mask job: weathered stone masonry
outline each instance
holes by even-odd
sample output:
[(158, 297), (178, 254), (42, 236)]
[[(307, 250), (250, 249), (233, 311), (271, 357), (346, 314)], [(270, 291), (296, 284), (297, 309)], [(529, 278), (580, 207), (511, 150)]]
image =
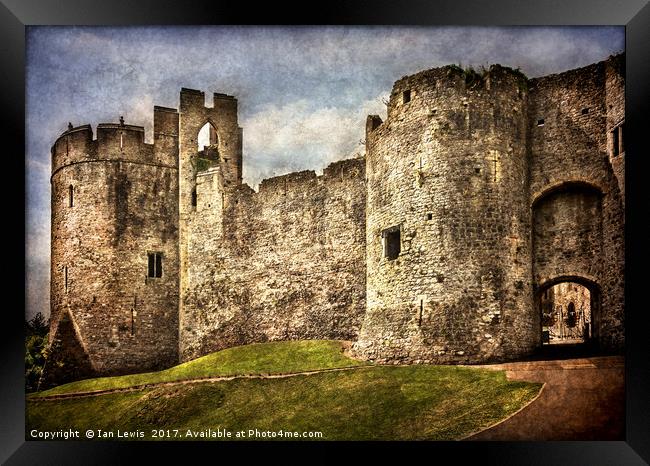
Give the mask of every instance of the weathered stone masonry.
[[(178, 212), (177, 201), (178, 183), (176, 146), (178, 114), (175, 110), (155, 107), (154, 145), (144, 143), (144, 128), (121, 124), (99, 124), (95, 140), (90, 125), (69, 129), (56, 142), (52, 149), (52, 213), (51, 336), (62, 356), (53, 355), (47, 362), (45, 384), (50, 380), (64, 380), (86, 374), (113, 374), (163, 368), (178, 362)], [(147, 278), (148, 252), (161, 254), (165, 271), (160, 278)], [(68, 326), (62, 334), (76, 334), (76, 339), (57, 342), (59, 321)], [(71, 357), (86, 361), (85, 367), (72, 367), (59, 363)]]
[[(526, 122), (527, 104), (526, 79), (508, 69), (494, 66), (485, 77), (470, 81), (463, 69), (448, 67), (423, 72), (400, 80), (394, 86), (389, 105), (387, 121), (376, 128), (368, 127), (367, 171), (368, 175), (367, 221), (368, 308), (359, 340), (355, 346), (360, 353), (379, 360), (472, 361), (507, 358), (511, 354), (525, 354), (537, 346), (537, 314), (521, 310), (531, 308), (529, 221), (527, 198)], [(387, 259), (382, 252), (382, 230), (392, 226), (400, 227), (402, 248), (396, 260)]]
[(185, 325), (181, 328), (181, 355), (185, 360), (212, 351), (251, 342), (293, 339), (356, 339), (365, 308), (365, 206), (364, 159), (356, 159), (333, 163), (319, 177), (312, 171), (299, 172), (263, 181), (257, 194), (245, 185), (232, 190), (223, 190), (219, 168), (197, 175), (197, 204), (191, 227), (188, 260), (191, 265), (188, 278), (189, 288), (183, 308)]
[[(89, 125), (68, 129), (52, 148), (52, 354), (46, 368), (45, 385), (96, 374), (116, 374), (161, 368), (227, 347), (261, 341), (296, 339), (352, 339), (355, 355), (380, 362), (476, 363), (521, 358), (541, 346), (540, 297), (552, 285), (573, 280), (590, 289), (593, 337), (604, 351), (618, 351), (623, 347), (624, 231), (624, 54), (599, 63), (548, 77), (528, 79), (517, 71), (496, 64), (483, 74), (448, 66), (401, 78), (392, 89), (386, 122), (375, 116), (367, 117), (365, 157), (333, 163), (319, 176), (307, 170), (261, 181), (258, 193), (242, 183), (242, 130), (237, 121), (237, 99), (217, 93), (207, 108), (203, 92), (182, 88), (179, 110), (154, 107), (154, 144), (145, 144), (143, 128), (123, 124), (99, 124), (96, 140)], [(198, 132), (205, 124), (210, 124), (210, 146), (198, 149)]]

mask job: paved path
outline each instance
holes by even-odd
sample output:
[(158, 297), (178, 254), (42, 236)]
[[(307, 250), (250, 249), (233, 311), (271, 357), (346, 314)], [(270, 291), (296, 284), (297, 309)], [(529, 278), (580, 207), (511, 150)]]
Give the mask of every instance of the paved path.
[(623, 357), (613, 356), (547, 361), (519, 362), (476, 367), (483, 367), (496, 370), (505, 370), (508, 379), (541, 382), (546, 383), (538, 398), (510, 418), (466, 439), (471, 440), (624, 440), (624, 427), (625, 401), (624, 382), (625, 378)]
[(367, 365), (356, 365), (325, 369), (288, 373), (264, 374), (244, 374), (228, 376), (221, 376), (186, 379), (164, 382), (160, 382), (136, 385), (122, 388), (115, 388), (91, 391), (67, 393), (39, 396), (33, 396), (28, 398), (29, 401), (48, 401), (75, 398), (79, 398), (104, 395), (108, 394), (117, 393), (131, 392), (149, 388), (154, 388), (159, 387), (217, 382), (238, 379), (269, 379), (284, 378), (317, 374), (328, 372), (346, 371), (371, 367)]

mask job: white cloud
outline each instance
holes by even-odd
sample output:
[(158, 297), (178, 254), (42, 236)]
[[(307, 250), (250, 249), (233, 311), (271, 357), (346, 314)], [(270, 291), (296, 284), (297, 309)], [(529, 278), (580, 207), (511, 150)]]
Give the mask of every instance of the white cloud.
[(261, 110), (242, 121), (244, 129), (244, 179), (250, 186), (256, 186), (262, 179), (295, 171), (311, 169), (320, 171), (332, 162), (351, 157), (358, 153), (363, 153), (363, 145), (366, 116), (370, 114), (379, 114), (385, 119), (386, 107), (382, 100), (388, 96), (387, 92), (372, 99), (365, 101), (356, 109), (341, 107), (324, 107), (316, 108), (306, 100), (302, 99), (282, 106), (268, 105)]
[(152, 96), (148, 94), (145, 94), (129, 105), (125, 110), (125, 123), (140, 126), (144, 126), (145, 132), (145, 142), (150, 144), (153, 143), (153, 114), (154, 100)]

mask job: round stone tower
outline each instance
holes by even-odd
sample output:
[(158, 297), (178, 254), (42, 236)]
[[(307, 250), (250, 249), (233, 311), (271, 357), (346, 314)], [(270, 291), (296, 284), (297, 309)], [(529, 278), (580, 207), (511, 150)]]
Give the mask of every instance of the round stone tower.
[(52, 218), (51, 267), (51, 355), (46, 366), (42, 386), (92, 375), (137, 372), (165, 367), (178, 362), (178, 170), (178, 112), (158, 106), (154, 110), (154, 144), (145, 144), (143, 127), (120, 124), (98, 124), (96, 141), (89, 125), (69, 129), (60, 136), (52, 148), (51, 205)]
[(481, 73), (452, 66), (429, 70), (400, 79), (393, 87), (385, 123), (377, 116), (368, 117), (366, 135), (367, 209), (367, 312), (354, 352), (377, 362), (475, 363), (519, 357), (533, 350), (539, 343), (539, 317), (533, 307), (530, 263), (531, 259), (526, 147), (527, 78), (519, 72), (496, 65)]

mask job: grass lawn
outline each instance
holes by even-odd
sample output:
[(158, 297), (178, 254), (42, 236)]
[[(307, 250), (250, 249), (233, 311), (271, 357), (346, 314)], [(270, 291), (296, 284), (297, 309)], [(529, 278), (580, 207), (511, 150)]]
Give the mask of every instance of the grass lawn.
[[(158, 387), (129, 392), (82, 398), (38, 401), (27, 399), (27, 430), (53, 431), (72, 429), (80, 430), (82, 440), (86, 430), (143, 432), (141, 439), (152, 440), (152, 430), (169, 429), (172, 439), (205, 440), (214, 437), (199, 436), (208, 429), (230, 431), (234, 441), (238, 432), (245, 431), (244, 440), (270, 438), (250, 436), (249, 431), (322, 432), (322, 440), (446, 440), (457, 439), (495, 423), (521, 408), (539, 393), (542, 384), (506, 380), (505, 372), (465, 367), (416, 365), (412, 366), (361, 366), (353, 370), (271, 379), (244, 379)], [(343, 356), (341, 342), (291, 342), (251, 345), (222, 351), (162, 372), (129, 376), (130, 385), (163, 380), (254, 372), (291, 372), (352, 365), (356, 362)], [(108, 382), (124, 377), (81, 382), (84, 390), (106, 388)], [(199, 438), (188, 435), (188, 431), (198, 434)], [(273, 437), (281, 441), (288, 437)]]
[(145, 439), (151, 439), (153, 429), (178, 429), (177, 440), (196, 439), (187, 435), (188, 430), (197, 432), (224, 429), (233, 433), (244, 430), (249, 440), (248, 430), (301, 432), (308, 431), (322, 432), (322, 440), (404, 440), (408, 439), (447, 440), (456, 439), (501, 420), (534, 398), (540, 390), (540, 384), (507, 381), (504, 372), (460, 367), (440, 366), (381, 367), (373, 366), (349, 371), (324, 373), (278, 379), (238, 379), (218, 382), (160, 387), (133, 392), (119, 393), (84, 398), (28, 402), (27, 428), (53, 431), (73, 428), (84, 432), (88, 429), (111, 431), (142, 431)]
[(306, 340), (262, 343), (230, 348), (210, 354), (162, 371), (112, 377), (104, 377), (71, 382), (31, 396), (39, 396), (122, 388), (146, 384), (209, 377), (251, 374), (277, 374), (362, 365), (367, 363), (349, 358), (343, 354), (343, 342), (338, 341)]

